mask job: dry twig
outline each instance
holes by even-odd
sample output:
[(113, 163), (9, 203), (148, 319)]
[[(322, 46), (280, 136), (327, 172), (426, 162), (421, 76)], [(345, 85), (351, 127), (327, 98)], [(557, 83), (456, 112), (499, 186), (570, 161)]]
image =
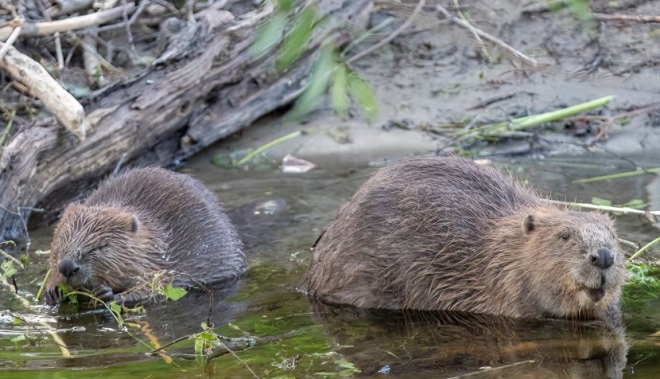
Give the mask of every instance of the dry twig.
[(660, 16), (631, 15), (614, 14), (610, 14), (594, 13), (593, 16), (595, 19), (603, 21), (620, 21), (629, 22), (652, 23), (660, 23)]
[[(64, 66), (64, 60), (62, 50), (61, 40), (59, 31), (55, 35), (56, 57), (58, 64), (58, 70), (63, 70)], [(50, 14), (46, 11), (44, 1), (46, 0), (36, 0), (37, 4), (42, 14), (46, 19), (48, 21), (52, 21)]]
[(350, 64), (354, 62), (375, 51), (388, 43), (398, 36), (401, 32), (411, 25), (415, 18), (423, 8), (425, 4), (425, 0), (419, 0), (418, 4), (408, 18), (398, 28), (385, 38), (376, 44), (347, 59), (346, 63)]
[(23, 27), (19, 26), (13, 30), (13, 31), (6, 42), (2, 47), (0, 50), (0, 61), (2, 61), (5, 55), (21, 33)]
[(51, 17), (54, 17), (64, 15), (81, 11), (90, 8), (94, 2), (94, 0), (55, 0), (54, 5), (46, 9), (47, 14)]
[(91, 28), (83, 38), (82, 43), (87, 46), (83, 46), (83, 63), (89, 79), (97, 88), (101, 88), (105, 86), (105, 79), (101, 67), (100, 56), (97, 51), (97, 42), (98, 30), (95, 28)]
[(4, 69), (18, 81), (30, 88), (30, 93), (34, 96), (41, 100), (48, 109), (62, 124), (66, 128), (81, 140), (85, 140), (86, 130), (86, 125), (84, 121), (84, 110), (81, 104), (54, 79), (48, 73), (40, 64), (7, 44), (0, 42), (0, 51), (7, 49), (6, 55), (0, 62), (0, 68)]
[[(94, 13), (82, 16), (74, 17), (62, 20), (47, 22), (43, 22), (33, 23), (29, 22), (19, 25), (23, 27), (22, 36), (31, 36), (50, 35), (59, 32), (64, 32), (102, 24), (121, 17), (124, 13), (131, 14), (136, 8), (136, 4), (132, 2), (124, 5), (107, 10)], [(0, 28), (0, 41), (5, 41), (15, 28), (13, 25), (8, 25)]]
[(473, 26), (467, 22), (451, 15), (445, 8), (440, 5), (436, 5), (436, 9), (444, 15), (448, 19), (460, 26), (474, 33), (496, 45), (500, 48), (527, 65), (534, 68), (539, 66), (538, 62), (532, 58), (515, 49), (501, 40)]
[(4, 257), (5, 259), (9, 259), (10, 260), (19, 267), (24, 270), (25, 268), (25, 266), (17, 259), (6, 252), (4, 250), (0, 249), (0, 255)]
[[(470, 30), (475, 38), (480, 49), (489, 63), (493, 62), (492, 58), (489, 53), (483, 41), (479, 35), (473, 26)], [(458, 0), (453, 0), (454, 4), (461, 19), (472, 26), (467, 18), (461, 10), (460, 4), (459, 4)]]

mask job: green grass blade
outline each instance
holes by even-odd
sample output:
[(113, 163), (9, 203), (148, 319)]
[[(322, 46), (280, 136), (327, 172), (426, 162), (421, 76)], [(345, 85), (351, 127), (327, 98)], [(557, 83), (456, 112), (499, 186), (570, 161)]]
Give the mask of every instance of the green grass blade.
[(286, 36), (283, 42), (283, 50), (276, 64), (278, 71), (283, 71), (290, 67), (298, 58), (304, 50), (310, 37), (317, 18), (317, 13), (315, 9), (311, 7), (308, 7), (301, 12), (296, 21), (296, 25), (292, 31)]

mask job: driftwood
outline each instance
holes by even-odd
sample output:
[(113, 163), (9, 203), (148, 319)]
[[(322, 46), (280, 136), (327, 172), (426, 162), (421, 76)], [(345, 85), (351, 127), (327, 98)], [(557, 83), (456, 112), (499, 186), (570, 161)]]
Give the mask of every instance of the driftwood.
[(248, 49), (260, 21), (271, 11), (266, 8), (237, 20), (228, 12), (211, 7), (199, 13), (196, 22), (190, 24), (194, 29), (195, 40), (189, 40), (187, 50), (180, 48), (164, 53), (168, 58), (165, 63), (121, 84), (107, 87), (86, 104), (86, 121), (90, 128), (83, 142), (54, 122), (35, 125), (17, 133), (3, 149), (0, 162), (0, 237), (19, 241), (25, 238), (24, 228), (18, 213), (27, 218), (32, 207), (40, 204), (48, 210), (74, 197), (100, 177), (110, 173), (123, 153), (127, 165), (154, 164), (166, 166), (187, 158), (218, 140), (248, 126), (258, 118), (291, 102), (300, 93), (319, 44), (330, 36), (340, 38), (347, 25), (363, 27), (371, 7), (371, 0), (318, 0), (320, 16), (327, 16), (323, 25), (316, 29), (308, 48), (295, 65), (282, 75), (274, 70), (275, 53), (258, 60), (253, 58)]

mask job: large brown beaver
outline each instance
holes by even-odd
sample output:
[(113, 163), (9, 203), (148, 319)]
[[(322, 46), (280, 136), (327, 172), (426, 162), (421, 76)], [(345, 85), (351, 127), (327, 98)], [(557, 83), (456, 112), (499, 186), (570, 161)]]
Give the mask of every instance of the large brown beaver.
[(90, 290), (103, 301), (115, 300), (132, 303), (144, 300), (152, 295), (149, 282), (157, 275), (162, 281), (175, 286), (188, 287), (235, 280), (247, 269), (241, 241), (214, 194), (197, 181), (188, 176), (157, 168), (141, 168), (128, 171), (105, 182), (81, 204), (71, 204), (65, 210), (54, 232), (49, 263), (51, 276), (47, 284), (46, 302), (53, 305), (61, 300), (58, 285), (67, 283), (70, 287)]
[(623, 255), (620, 251), (612, 220), (606, 215), (565, 210), (554, 206), (491, 167), (481, 166), (470, 160), (454, 156), (415, 159), (383, 168), (375, 173), (340, 210), (338, 215), (318, 241), (307, 273), (300, 289), (325, 302), (369, 308), (465, 311), (523, 318), (550, 317), (584, 319), (619, 319), (619, 295), (626, 275)]

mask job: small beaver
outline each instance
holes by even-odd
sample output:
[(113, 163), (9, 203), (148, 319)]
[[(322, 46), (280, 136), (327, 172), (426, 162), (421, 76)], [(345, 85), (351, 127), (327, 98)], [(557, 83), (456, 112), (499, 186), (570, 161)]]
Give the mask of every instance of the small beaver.
[(554, 317), (558, 318), (619, 320), (619, 299), (626, 272), (612, 220), (605, 214), (579, 212), (558, 208), (494, 169), (457, 156), (415, 159), (383, 168), (376, 172), (339, 211), (338, 215), (317, 242), (309, 269), (302, 281), (301, 290), (325, 302), (370, 308), (463, 311), (521, 318)]
[(65, 210), (54, 232), (49, 263), (51, 276), (47, 283), (46, 303), (55, 304), (62, 300), (58, 288), (59, 284), (67, 284), (73, 288), (92, 290), (97, 297), (105, 301), (113, 300), (133, 303), (142, 301), (151, 295), (145, 282), (162, 273), (162, 278), (167, 277), (172, 285), (183, 287), (233, 281), (246, 271), (246, 262), (241, 241), (214, 194), (196, 180), (188, 176), (159, 168), (140, 168), (127, 171), (105, 182), (81, 204), (70, 204)]

